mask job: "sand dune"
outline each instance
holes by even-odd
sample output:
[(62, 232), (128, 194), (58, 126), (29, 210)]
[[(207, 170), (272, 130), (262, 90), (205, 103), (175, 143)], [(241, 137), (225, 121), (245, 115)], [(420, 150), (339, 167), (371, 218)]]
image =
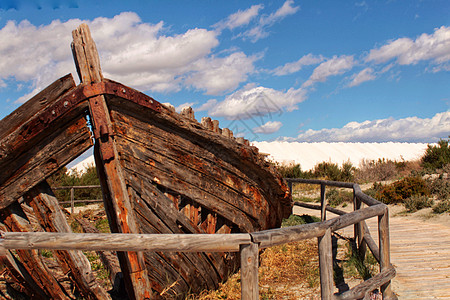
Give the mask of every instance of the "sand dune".
[(259, 148), (260, 152), (269, 154), (269, 158), (280, 163), (289, 163), (293, 162), (301, 165), (302, 170), (310, 170), (318, 163), (325, 161), (339, 164), (340, 165), (349, 160), (354, 166), (358, 166), (362, 159), (375, 160), (382, 158), (394, 160), (414, 160), (419, 158), (424, 154), (427, 147), (427, 143), (396, 143), (392, 142), (384, 143), (325, 143), (327, 142), (313, 143), (285, 142), (253, 142), (254, 145)]

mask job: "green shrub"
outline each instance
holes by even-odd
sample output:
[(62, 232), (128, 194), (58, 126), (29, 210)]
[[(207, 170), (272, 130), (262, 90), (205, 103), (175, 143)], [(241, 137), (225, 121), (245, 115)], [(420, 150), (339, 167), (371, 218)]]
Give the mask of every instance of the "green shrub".
[(404, 205), (408, 212), (414, 212), (420, 210), (424, 208), (432, 207), (434, 203), (432, 199), (431, 200), (428, 196), (422, 195), (414, 195), (404, 200)]
[(351, 163), (349, 162), (344, 163), (340, 169), (337, 164), (329, 162), (321, 162), (315, 166), (312, 175), (315, 178), (324, 178), (328, 180), (335, 181), (341, 181), (350, 182), (354, 180), (354, 175), (355, 169)]
[(309, 178), (313, 177), (311, 171), (302, 171), (301, 169), (301, 165), (292, 163), (287, 165), (276, 163), (274, 164), (284, 179), (285, 178)]
[(421, 162), (423, 167), (433, 172), (434, 170), (443, 168), (445, 165), (450, 163), (450, 153), (449, 140), (440, 140), (436, 146), (428, 145), (426, 152), (422, 158)]
[(376, 198), (384, 203), (389, 204), (402, 203), (405, 199), (409, 198), (414, 195), (431, 195), (425, 180), (420, 177), (406, 177), (389, 185), (374, 184), (375, 189), (377, 190), (375, 199)]
[(306, 215), (305, 214), (300, 216), (296, 215), (292, 215), (288, 217), (290, 218), (284, 219), (282, 222), (282, 226), (280, 227), (288, 227), (293, 226), (306, 224), (311, 223), (318, 222), (322, 221), (318, 218), (314, 216)]
[(439, 214), (447, 212), (450, 212), (450, 200), (439, 201), (436, 205), (433, 206), (433, 212)]
[(327, 190), (326, 197), (327, 201), (330, 206), (335, 207), (340, 205), (344, 203), (352, 203), (353, 199), (353, 192), (341, 190), (333, 188), (328, 191)]
[(440, 176), (439, 178), (432, 181), (429, 186), (430, 186), (431, 194), (436, 195), (439, 200), (450, 200), (450, 180), (446, 178), (443, 178), (443, 176)]

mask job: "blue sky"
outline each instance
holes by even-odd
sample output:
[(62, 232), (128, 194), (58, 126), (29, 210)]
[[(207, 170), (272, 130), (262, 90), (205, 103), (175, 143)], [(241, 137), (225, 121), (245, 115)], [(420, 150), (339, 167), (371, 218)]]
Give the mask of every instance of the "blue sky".
[(188, 105), (194, 108), (197, 120), (207, 116), (220, 120), (220, 127), (229, 127), (234, 133), (255, 141), (280, 140), (307, 142), (435, 142), (450, 135), (450, 1), (266, 1), (103, 1), (59, 0), (23, 1), (0, 0), (0, 118), (4, 117), (37, 92), (66, 73), (76, 74), (70, 51), (71, 31), (83, 22), (88, 23), (99, 51), (104, 76), (140, 90), (161, 102), (169, 102), (179, 110)]

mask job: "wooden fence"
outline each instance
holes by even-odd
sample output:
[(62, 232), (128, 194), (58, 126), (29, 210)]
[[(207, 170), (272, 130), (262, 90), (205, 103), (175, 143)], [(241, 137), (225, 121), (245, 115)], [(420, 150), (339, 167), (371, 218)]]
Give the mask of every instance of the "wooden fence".
[(89, 185), (85, 186), (68, 186), (52, 187), (53, 190), (70, 190), (70, 201), (61, 201), (58, 203), (63, 204), (70, 204), (71, 206), (71, 214), (75, 213), (74, 212), (74, 209), (75, 203), (92, 203), (103, 202), (103, 199), (93, 199), (79, 200), (75, 200), (75, 192), (74, 194), (75, 189), (84, 189), (97, 188), (101, 188), (101, 186), (99, 185)]
[[(321, 186), (321, 206), (296, 202), (295, 205), (321, 210), (322, 222), (308, 224), (250, 233), (230, 234), (117, 234), (88, 234), (33, 232), (27, 233), (1, 232), (0, 245), (0, 255), (5, 255), (5, 249), (37, 249), (111, 251), (168, 251), (191, 252), (240, 252), (241, 260), (241, 295), (243, 300), (254, 300), (259, 298), (258, 281), (258, 273), (259, 249), (306, 239), (318, 238), (321, 295), (322, 299), (356, 299), (365, 297), (369, 292), (379, 287), (384, 299), (397, 299), (391, 289), (390, 281), (395, 275), (395, 270), (390, 262), (388, 209), (386, 205), (364, 194), (357, 184), (319, 180), (287, 179), (290, 189), (294, 182), (298, 183), (317, 184)], [(363, 254), (367, 246), (380, 263), (380, 273), (349, 290), (339, 295), (333, 295), (332, 232), (353, 225), (356, 239), (359, 249)], [(327, 186), (349, 188), (353, 189), (354, 199), (354, 212), (346, 213), (332, 208), (326, 205), (325, 190)], [(365, 220), (373, 217), (378, 217), (379, 242), (377, 246), (365, 224)], [(325, 211), (331, 211), (341, 216), (327, 220)], [(367, 208), (362, 208), (362, 203), (366, 204)]]

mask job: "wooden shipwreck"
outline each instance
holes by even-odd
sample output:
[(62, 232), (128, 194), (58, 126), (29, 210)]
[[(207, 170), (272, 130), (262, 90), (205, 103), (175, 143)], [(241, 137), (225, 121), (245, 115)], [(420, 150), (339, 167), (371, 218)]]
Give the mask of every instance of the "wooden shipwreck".
[[(279, 227), (282, 220), (291, 214), (292, 206), (288, 187), (274, 168), (243, 138), (234, 138), (230, 129), (219, 129), (218, 122), (204, 117), (200, 123), (195, 120), (192, 109), (186, 109), (180, 114), (146, 95), (119, 83), (103, 78), (96, 48), (86, 25), (81, 25), (73, 34), (72, 51), (81, 83), (77, 87), (70, 74), (56, 81), (5, 118), (0, 123), (0, 231), (26, 232), (31, 231), (70, 232), (66, 219), (46, 179), (88, 149), (93, 145), (97, 170), (101, 183), (105, 209), (112, 233), (227, 233), (250, 232)], [(128, 299), (176, 298), (190, 291), (196, 292), (206, 288), (213, 289), (237, 269), (238, 261), (235, 253), (219, 253), (117, 252), (120, 267), (112, 268), (112, 277), (122, 276)], [(3, 269), (15, 282), (21, 292), (33, 299), (72, 299), (75, 293), (87, 299), (111, 299), (110, 295), (97, 283), (86, 258), (81, 251), (54, 251), (60, 267), (71, 281), (70, 290), (57, 280), (36, 250), (18, 250), (0, 258)]]

